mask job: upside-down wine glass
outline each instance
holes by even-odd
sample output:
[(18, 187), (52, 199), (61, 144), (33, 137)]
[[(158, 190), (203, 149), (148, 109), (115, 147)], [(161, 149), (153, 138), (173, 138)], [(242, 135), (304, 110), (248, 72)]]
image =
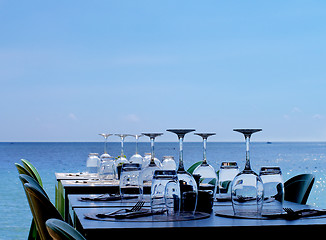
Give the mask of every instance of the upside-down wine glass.
[(121, 145), (121, 153), (118, 157), (115, 162), (117, 176), (118, 180), (120, 178), (121, 168), (124, 163), (129, 163), (129, 162), (125, 156), (124, 151), (124, 141), (127, 136), (132, 136), (129, 134), (115, 134), (115, 135), (120, 137)]
[(138, 153), (138, 139), (144, 135), (142, 134), (137, 134), (139, 135), (135, 134), (137, 135), (130, 135), (134, 137), (135, 137), (136, 141), (135, 144), (136, 142), (136, 153), (132, 156), (130, 157), (129, 162), (132, 163), (139, 163), (141, 167), (143, 161), (143, 157)]
[(159, 136), (163, 135), (163, 133), (141, 133), (144, 135), (149, 137), (151, 142), (151, 159), (149, 165), (148, 165), (142, 169), (142, 177), (143, 185), (146, 186), (151, 186), (155, 170), (159, 170), (160, 168), (160, 167), (156, 165), (154, 159), (155, 159), (154, 150), (154, 142), (156, 137)]
[(200, 177), (199, 190), (212, 190), (213, 192), (213, 199), (215, 199), (216, 192), (218, 180), (217, 175), (214, 169), (207, 161), (206, 154), (207, 138), (211, 136), (215, 135), (215, 133), (194, 133), (194, 134), (202, 137), (203, 139), (203, 161), (193, 172), (193, 174), (197, 174), (201, 176)]
[(104, 137), (104, 152), (101, 156), (100, 158), (102, 159), (104, 157), (111, 157), (109, 153), (108, 155), (107, 148), (107, 141), (108, 137), (113, 135), (114, 134), (110, 134), (100, 133), (102, 134), (98, 134)]
[(244, 134), (245, 139), (246, 143), (246, 161), (244, 170), (238, 174), (234, 179), (232, 183), (231, 190), (231, 197), (233, 209), (235, 215), (256, 216), (261, 214), (263, 203), (264, 196), (263, 183), (260, 177), (251, 169), (250, 162), (249, 150), (250, 138), (253, 133), (261, 131), (263, 129), (235, 129), (233, 130)]
[(185, 134), (195, 131), (195, 129), (167, 129), (167, 131), (177, 134), (179, 139), (179, 164), (177, 172), (177, 174), (180, 186), (181, 198), (181, 204), (180, 208), (181, 212), (190, 212), (195, 213), (197, 202), (197, 197), (198, 193), (197, 184), (193, 176), (184, 169), (183, 154), (183, 142)]

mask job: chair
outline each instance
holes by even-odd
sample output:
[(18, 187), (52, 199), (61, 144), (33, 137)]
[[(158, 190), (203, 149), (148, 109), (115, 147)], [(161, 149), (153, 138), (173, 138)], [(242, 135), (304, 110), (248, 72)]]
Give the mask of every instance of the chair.
[(193, 172), (196, 168), (198, 166), (203, 162), (201, 161), (194, 163), (193, 165), (188, 168), (187, 172), (191, 174), (193, 173)]
[(293, 202), (302, 204), (306, 204), (308, 198), (311, 190), (314, 183), (315, 178), (314, 175), (310, 174), (301, 174), (291, 178), (284, 183), (284, 193), (285, 191), (284, 198), (285, 200)]
[(20, 173), (19, 178), (24, 186), (25, 183), (33, 183), (33, 186), (37, 188), (41, 192), (49, 199), (49, 198), (46, 192), (45, 191), (33, 177), (23, 174), (21, 174)]
[(34, 178), (37, 180), (41, 187), (43, 187), (43, 184), (40, 176), (37, 170), (28, 160), (22, 159), (21, 160), (25, 168), (32, 176)]
[[(29, 182), (33, 182), (38, 183), (30, 174), (24, 167), (17, 163), (15, 163), (17, 169), (20, 174), (19, 177), (20, 181), (22, 182), (23, 188), (24, 190), (24, 184)], [(40, 239), (40, 238), (37, 231), (34, 219), (32, 218), (30, 229), (28, 237), (28, 240), (36, 240)], [(30, 205), (30, 202), (28, 196), (26, 195), (28, 201)], [(46, 196), (48, 196), (47, 195), (43, 189), (42, 189), (44, 192)]]
[(27, 175), (31, 177), (33, 177), (28, 170), (25, 169), (21, 164), (17, 163), (15, 163), (15, 165), (17, 169), (19, 174), (23, 174)]
[(34, 182), (24, 183), (24, 188), (29, 200), (29, 203), (37, 229), (38, 233), (39, 233), (40, 239), (44, 240), (51, 239), (48, 232), (46, 228), (45, 222), (49, 219), (52, 218), (56, 218), (62, 220), (63, 220), (60, 214), (48, 198), (41, 190), (40, 192), (40, 185)]
[(68, 224), (65, 222), (57, 219), (53, 219), (53, 218), (46, 221), (46, 227), (51, 237), (55, 240), (86, 240), (80, 233)]

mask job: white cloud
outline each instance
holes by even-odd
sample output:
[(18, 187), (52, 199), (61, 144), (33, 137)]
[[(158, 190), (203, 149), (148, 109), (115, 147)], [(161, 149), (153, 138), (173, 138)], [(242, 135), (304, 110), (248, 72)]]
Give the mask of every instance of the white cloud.
[(324, 117), (320, 114), (316, 114), (311, 117), (314, 119), (318, 119), (316, 120), (320, 119), (323, 119)]
[(129, 122), (139, 122), (140, 120), (140, 118), (135, 114), (129, 114), (124, 118)]
[(302, 111), (300, 108), (296, 107), (294, 107), (291, 112), (294, 113), (301, 113)]
[(73, 120), (77, 120), (77, 118), (75, 114), (73, 113), (69, 113), (68, 116), (69, 119)]

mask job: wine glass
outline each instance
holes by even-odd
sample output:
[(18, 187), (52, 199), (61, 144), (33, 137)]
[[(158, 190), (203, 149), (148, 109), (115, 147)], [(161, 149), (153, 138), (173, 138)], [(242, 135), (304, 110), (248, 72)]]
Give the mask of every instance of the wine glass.
[(261, 179), (251, 168), (250, 163), (249, 150), (250, 138), (253, 133), (261, 131), (263, 129), (235, 129), (233, 130), (244, 134), (245, 139), (246, 143), (246, 161), (244, 170), (238, 174), (234, 179), (232, 183), (231, 190), (231, 197), (233, 210), (235, 215), (240, 215), (250, 216), (252, 215), (257, 216), (261, 215), (264, 197), (263, 183)]
[(151, 160), (149, 164), (142, 169), (142, 179), (144, 187), (146, 185), (151, 186), (153, 177), (155, 170), (159, 170), (160, 168), (160, 167), (156, 165), (154, 159), (155, 159), (154, 150), (154, 142), (156, 137), (159, 136), (163, 135), (163, 133), (141, 133), (144, 135), (149, 137), (151, 142)]
[(132, 135), (130, 136), (134, 136), (136, 140), (136, 153), (132, 156), (130, 157), (129, 162), (132, 163), (139, 163), (141, 166), (143, 162), (143, 158), (138, 152), (138, 139), (144, 135), (142, 134), (138, 134), (140, 135), (135, 134), (137, 135)]
[(173, 156), (163, 156), (162, 167), (162, 169), (167, 170), (176, 170), (177, 168), (176, 163)]
[(121, 153), (118, 157), (115, 162), (117, 177), (119, 180), (121, 171), (122, 164), (126, 163), (130, 163), (129, 162), (126, 157), (124, 153), (124, 141), (127, 136), (131, 136), (128, 134), (115, 134), (115, 135), (120, 137), (121, 145)]
[(98, 134), (104, 137), (104, 154), (101, 155), (101, 157), (102, 159), (102, 155), (104, 157), (111, 157), (107, 152), (107, 141), (108, 137), (113, 135), (114, 134), (110, 134), (100, 133), (102, 134)]
[(199, 188), (201, 190), (212, 190), (213, 192), (213, 199), (215, 199), (216, 192), (218, 179), (216, 173), (214, 169), (211, 165), (207, 163), (206, 154), (207, 138), (211, 136), (215, 135), (215, 133), (194, 133), (194, 134), (202, 137), (203, 139), (203, 161), (193, 172), (193, 174), (197, 174), (200, 175), (200, 179)]
[(192, 175), (186, 171), (185, 171), (184, 167), (183, 158), (183, 141), (185, 134), (186, 134), (190, 132), (195, 131), (195, 129), (167, 129), (167, 131), (177, 134), (179, 139), (179, 164), (177, 172), (178, 179), (180, 184), (181, 200), (180, 212), (192, 212), (194, 213), (196, 208), (198, 191), (196, 182)]

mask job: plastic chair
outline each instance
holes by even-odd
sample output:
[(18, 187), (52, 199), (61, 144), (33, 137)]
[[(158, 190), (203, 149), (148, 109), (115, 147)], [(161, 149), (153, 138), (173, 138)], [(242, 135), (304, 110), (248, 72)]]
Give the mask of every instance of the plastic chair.
[(32, 183), (34, 187), (35, 187), (41, 192), (50, 200), (46, 192), (45, 191), (33, 177), (23, 174), (21, 174), (20, 173), (19, 178), (24, 186), (25, 183)]
[(193, 173), (193, 172), (196, 168), (198, 166), (203, 162), (201, 161), (194, 163), (193, 165), (188, 168), (187, 172), (191, 174)]
[(46, 227), (51, 237), (55, 240), (86, 240), (80, 233), (68, 224), (66, 222), (56, 219), (50, 219), (46, 221)]
[(45, 222), (49, 219), (52, 218), (56, 218), (62, 220), (63, 220), (60, 214), (48, 198), (41, 190), (40, 192), (40, 187), (38, 183), (33, 182), (29, 182), (24, 184), (24, 188), (29, 200), (29, 203), (37, 229), (40, 239), (44, 240), (51, 239), (49, 234), (46, 228)]
[(284, 198), (285, 200), (301, 204), (306, 204), (308, 198), (311, 190), (314, 183), (315, 178), (314, 175), (310, 174), (301, 174), (291, 178), (284, 183), (284, 193), (285, 191)]
[(27, 175), (31, 177), (33, 177), (28, 170), (24, 168), (21, 164), (17, 163), (15, 163), (15, 165), (17, 169), (19, 174), (23, 174)]
[(28, 160), (22, 159), (21, 160), (26, 170), (28, 170), (34, 179), (35, 178), (37, 180), (41, 187), (43, 187), (43, 184), (40, 176), (37, 170)]
[[(26, 183), (30, 182), (34, 182), (38, 184), (36, 181), (24, 167), (17, 163), (15, 163), (16, 166), (19, 173), (24, 173), (19, 175), (19, 178), (23, 185)], [(32, 218), (30, 229), (28, 237), (28, 240), (36, 240), (40, 239), (39, 235), (38, 234), (34, 219)], [(27, 195), (27, 193), (26, 195), (27, 199), (30, 205), (30, 201)], [(23, 191), (26, 193), (25, 190)], [(45, 193), (44, 191), (45, 194), (46, 196), (47, 194)], [(41, 190), (45, 191), (43, 189)], [(24, 185), (23, 188), (24, 190)]]

